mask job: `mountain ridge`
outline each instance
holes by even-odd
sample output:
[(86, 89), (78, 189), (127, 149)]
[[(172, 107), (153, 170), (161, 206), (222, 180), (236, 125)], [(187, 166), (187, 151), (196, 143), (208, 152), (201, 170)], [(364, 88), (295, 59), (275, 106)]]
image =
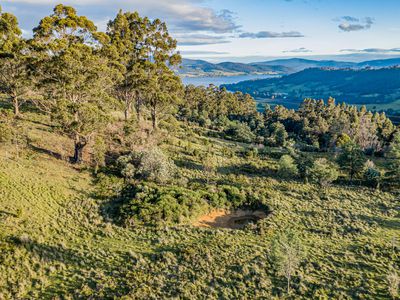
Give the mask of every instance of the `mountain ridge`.
[(196, 60), (183, 58), (181, 68), (176, 71), (183, 77), (227, 76), (253, 74), (286, 75), (299, 72), (309, 68), (326, 68), (326, 67), (339, 69), (346, 68), (350, 68), (359, 69), (368, 67), (373, 68), (389, 67), (393, 66), (400, 65), (400, 56), (399, 58), (395, 58), (372, 60), (363, 61), (358, 63), (332, 60), (313, 60), (301, 58), (295, 58), (281, 59), (249, 63), (237, 63), (228, 61), (219, 63), (213, 63), (203, 60)]

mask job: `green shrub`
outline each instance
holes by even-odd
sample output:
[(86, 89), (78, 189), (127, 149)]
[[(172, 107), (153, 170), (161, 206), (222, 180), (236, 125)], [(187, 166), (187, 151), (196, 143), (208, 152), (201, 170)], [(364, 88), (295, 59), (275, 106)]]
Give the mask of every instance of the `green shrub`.
[(194, 216), (205, 210), (207, 203), (204, 196), (204, 192), (200, 191), (195, 191), (188, 189), (174, 186), (172, 187), (162, 187), (154, 185), (139, 185), (131, 188), (134, 189), (126, 196), (120, 209), (120, 217), (122, 222), (126, 225), (139, 225), (146, 224), (150, 225), (165, 224), (174, 225), (190, 220)]
[(375, 164), (372, 161), (368, 160), (365, 164), (365, 168), (363, 176), (365, 181), (367, 185), (373, 187), (378, 188), (382, 179), (382, 174), (380, 170), (376, 168)]
[(256, 158), (258, 155), (258, 149), (254, 147), (250, 147), (252, 148), (247, 148), (244, 152), (244, 157), (249, 158)]
[(337, 168), (335, 165), (324, 158), (320, 158), (315, 161), (309, 172), (311, 181), (320, 185), (321, 186), (326, 186), (328, 185), (337, 179), (339, 175)]
[(340, 167), (344, 170), (349, 173), (351, 181), (354, 177), (360, 174), (363, 170), (366, 159), (364, 154), (360, 147), (356, 144), (351, 142), (343, 145), (342, 151), (338, 157), (337, 161)]
[(249, 126), (244, 123), (238, 122), (232, 122), (232, 124), (225, 131), (225, 135), (236, 141), (247, 143), (250, 143), (254, 141), (255, 137), (254, 133), (251, 130)]
[(309, 155), (301, 153), (300, 154), (296, 159), (296, 162), (300, 178), (301, 178), (307, 181), (310, 177), (310, 173), (314, 163), (312, 159)]
[(280, 159), (278, 165), (278, 175), (285, 178), (292, 178), (298, 175), (298, 170), (294, 160), (291, 156), (287, 155), (283, 155)]
[(279, 146), (280, 147), (284, 146), (287, 140), (288, 136), (288, 134), (283, 124), (279, 122), (277, 122), (272, 124), (270, 129), (271, 133), (270, 139), (269, 137), (270, 142), (272, 141), (275, 146)]
[(127, 155), (120, 157), (117, 162), (118, 167), (122, 176), (128, 179), (132, 179), (137, 178), (160, 183), (164, 183), (171, 180), (175, 173), (175, 166), (171, 160), (158, 148), (148, 150), (134, 151)]

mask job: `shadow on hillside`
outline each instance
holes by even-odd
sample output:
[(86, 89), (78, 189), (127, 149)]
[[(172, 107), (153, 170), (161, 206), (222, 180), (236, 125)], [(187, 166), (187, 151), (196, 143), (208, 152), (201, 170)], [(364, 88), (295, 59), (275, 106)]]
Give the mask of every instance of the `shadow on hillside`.
[(181, 168), (185, 168), (191, 170), (198, 170), (202, 171), (203, 170), (203, 166), (202, 165), (190, 160), (186, 160), (176, 159), (178, 160), (174, 160), (176, 166), (180, 167)]
[(0, 109), (10, 109), (10, 111), (13, 107), (11, 103), (4, 100), (5, 99), (0, 99)]
[(109, 274), (119, 273), (121, 276), (122, 281), (117, 290), (112, 292), (120, 296), (124, 296), (123, 292), (128, 287), (124, 285), (123, 279), (131, 270), (130, 266), (135, 262), (134, 258), (124, 251), (116, 252), (118, 259), (112, 261), (103, 251), (81, 250), (70, 249), (60, 245), (49, 245), (32, 240), (19, 238), (12, 236), (8, 238), (8, 242), (13, 245), (25, 249), (35, 256), (37, 256), (42, 263), (49, 263), (57, 266), (59, 262), (63, 264), (67, 267), (58, 270), (54, 273), (50, 275), (56, 280), (40, 291), (39, 299), (53, 299), (54, 295), (60, 292), (60, 284), (62, 281), (62, 290), (70, 295), (77, 295), (82, 296), (81, 289), (83, 286), (90, 287), (91, 292), (95, 294), (102, 288), (98, 284), (102, 282), (102, 278), (87, 276), (77, 276), (77, 274), (93, 274), (94, 270), (98, 270), (100, 273)]
[(272, 170), (265, 168), (260, 168), (249, 163), (245, 163), (245, 164), (234, 165), (230, 166), (225, 166), (217, 168), (217, 172), (222, 175), (243, 175), (253, 177), (276, 177), (276, 173)]
[(15, 213), (9, 212), (2, 210), (0, 210), (0, 218), (15, 217), (19, 216)]
[[(28, 238), (24, 238), (13, 236), (9, 236), (7, 241), (17, 247), (22, 247), (33, 254), (39, 257), (42, 261), (53, 262), (59, 262), (68, 265), (72, 265), (80, 269), (85, 268), (89, 269), (92, 268), (110, 269), (111, 265), (107, 264), (106, 260), (100, 259), (91, 249), (84, 250), (72, 249), (62, 245), (50, 245), (39, 242)], [(119, 253), (123, 254), (124, 252)]]
[[(53, 129), (58, 127), (59, 126), (55, 125), (43, 122), (38, 120), (34, 120), (26, 118), (25, 119), (23, 114), (22, 117), (24, 120), (33, 124), (40, 125), (50, 129)], [(43, 130), (45, 129), (41, 128), (39, 129)], [(48, 130), (46, 131), (51, 131), (49, 130)]]
[(359, 215), (359, 218), (369, 223), (377, 223), (379, 226), (384, 227), (388, 229), (391, 229), (400, 230), (400, 218), (385, 219), (380, 217), (372, 216)]
[(60, 154), (55, 152), (48, 149), (45, 149), (34, 145), (30, 143), (28, 145), (30, 149), (38, 153), (43, 154), (50, 156), (59, 160), (64, 160), (67, 158), (65, 157), (64, 157)]

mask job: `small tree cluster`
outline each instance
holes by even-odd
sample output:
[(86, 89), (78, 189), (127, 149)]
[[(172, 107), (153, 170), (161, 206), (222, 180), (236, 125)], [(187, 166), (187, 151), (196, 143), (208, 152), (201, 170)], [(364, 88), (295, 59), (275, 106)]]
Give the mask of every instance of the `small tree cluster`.
[(298, 175), (298, 171), (297, 166), (295, 163), (295, 161), (291, 156), (287, 155), (283, 155), (280, 159), (278, 163), (278, 175), (284, 178), (292, 178), (297, 176)]
[(161, 183), (165, 183), (173, 179), (175, 172), (175, 166), (165, 154), (158, 148), (150, 149), (136, 151), (132, 151), (130, 154), (120, 157), (117, 161), (118, 168), (122, 176), (127, 179), (142, 179)]
[(327, 186), (336, 180), (338, 179), (339, 173), (336, 166), (335, 165), (324, 158), (320, 158), (316, 160), (315, 160), (311, 168), (310, 169), (309, 174), (311, 181), (318, 184), (322, 187), (326, 187)]

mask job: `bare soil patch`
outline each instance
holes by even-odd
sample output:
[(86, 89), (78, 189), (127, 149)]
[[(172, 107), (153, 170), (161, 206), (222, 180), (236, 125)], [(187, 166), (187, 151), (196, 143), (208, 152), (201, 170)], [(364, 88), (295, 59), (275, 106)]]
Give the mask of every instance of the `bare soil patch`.
[(262, 219), (267, 217), (267, 212), (260, 210), (248, 210), (240, 209), (232, 211), (226, 210), (216, 210), (209, 213), (200, 217), (193, 225), (197, 227), (227, 228), (232, 229), (240, 229), (244, 228), (247, 224), (255, 223)]

